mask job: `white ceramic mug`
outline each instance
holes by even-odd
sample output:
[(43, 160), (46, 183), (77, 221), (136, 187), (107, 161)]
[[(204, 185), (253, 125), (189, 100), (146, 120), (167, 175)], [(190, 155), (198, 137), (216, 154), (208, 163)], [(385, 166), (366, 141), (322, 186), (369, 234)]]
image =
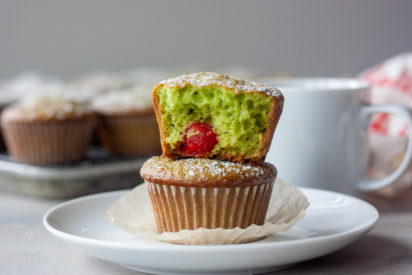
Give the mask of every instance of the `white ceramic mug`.
[[(298, 186), (311, 187), (333, 190), (346, 193), (354, 193), (358, 190), (367, 191), (379, 189), (396, 181), (408, 168), (411, 163), (412, 155), (412, 116), (409, 108), (401, 105), (365, 105), (364, 100), (368, 95), (369, 87), (367, 83), (354, 79), (324, 78), (306, 78), (277, 81), (271, 80), (264, 81), (280, 89), (285, 97), (284, 109), (274, 136), (271, 147), (266, 160), (274, 164), (278, 169), (279, 176)], [(409, 124), (409, 143), (403, 161), (397, 170), (383, 179), (369, 179), (365, 178), (367, 159), (367, 130), (371, 115), (378, 112), (396, 113), (406, 118)]]

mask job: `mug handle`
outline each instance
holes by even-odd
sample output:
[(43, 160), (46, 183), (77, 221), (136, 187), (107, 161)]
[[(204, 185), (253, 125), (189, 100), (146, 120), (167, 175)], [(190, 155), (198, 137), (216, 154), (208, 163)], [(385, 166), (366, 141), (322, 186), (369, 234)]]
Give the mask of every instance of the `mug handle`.
[(393, 183), (401, 177), (408, 169), (412, 162), (412, 113), (411, 109), (405, 106), (393, 104), (383, 104), (381, 105), (373, 105), (363, 106), (361, 109), (361, 122), (363, 127), (366, 128), (369, 126), (369, 122), (371, 117), (374, 113), (389, 113), (396, 114), (406, 119), (408, 124), (408, 143), (407, 147), (406, 152), (402, 161), (398, 168), (393, 172), (384, 178), (380, 179), (372, 179), (364, 178), (360, 181), (358, 185), (358, 189), (362, 191), (372, 191), (389, 185)]

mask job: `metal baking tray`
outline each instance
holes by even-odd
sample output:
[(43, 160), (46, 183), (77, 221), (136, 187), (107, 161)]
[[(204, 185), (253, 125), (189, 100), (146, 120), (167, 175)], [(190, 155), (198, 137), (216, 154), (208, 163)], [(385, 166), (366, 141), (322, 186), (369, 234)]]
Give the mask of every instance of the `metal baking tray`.
[(130, 159), (114, 157), (107, 154), (103, 148), (93, 148), (88, 151), (87, 157), (85, 160), (72, 165), (62, 166), (36, 166), (13, 162), (6, 152), (0, 152), (0, 189), (38, 197), (57, 198), (70, 198), (88, 194), (120, 189), (125, 189), (134, 187), (142, 182), (139, 172), (143, 163), (147, 158)]

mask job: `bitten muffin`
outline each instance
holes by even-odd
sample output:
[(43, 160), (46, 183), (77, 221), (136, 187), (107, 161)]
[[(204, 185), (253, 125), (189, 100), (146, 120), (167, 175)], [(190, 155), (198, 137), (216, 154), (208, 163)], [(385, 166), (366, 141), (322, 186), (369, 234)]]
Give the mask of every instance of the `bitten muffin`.
[(153, 91), (153, 100), (161, 135), (163, 156), (168, 158), (177, 159), (186, 157), (207, 158), (213, 158), (243, 163), (262, 164), (270, 147), (273, 135), (283, 108), (283, 96), (279, 91), (272, 87), (266, 85), (234, 78), (223, 74), (207, 72), (185, 75), (163, 81), (156, 85)]
[(158, 128), (152, 102), (151, 89), (144, 86), (139, 86), (127, 90), (117, 91), (103, 95), (95, 99), (92, 103), (93, 110), (99, 115), (100, 119), (98, 130), (98, 134), (101, 142), (106, 149), (112, 154), (127, 157), (133, 157), (157, 155), (161, 153), (161, 148)]
[(210, 159), (192, 158), (176, 160), (172, 160), (160, 157), (153, 157), (144, 163), (140, 172), (147, 185), (151, 200), (159, 233), (166, 232), (176, 232), (183, 229), (212, 228), (246, 228), (251, 224), (263, 225), (277, 173), (275, 166), (265, 162), (260, 166), (253, 166), (236, 163)]
[(10, 106), (3, 111), (1, 119), (3, 131), (7, 148), (13, 160), (19, 162), (37, 165), (55, 165), (71, 163), (81, 160), (85, 157), (96, 123), (96, 117), (86, 105), (74, 102), (67, 99), (50, 97), (36, 97), (34, 98), (29, 98), (17, 104)]

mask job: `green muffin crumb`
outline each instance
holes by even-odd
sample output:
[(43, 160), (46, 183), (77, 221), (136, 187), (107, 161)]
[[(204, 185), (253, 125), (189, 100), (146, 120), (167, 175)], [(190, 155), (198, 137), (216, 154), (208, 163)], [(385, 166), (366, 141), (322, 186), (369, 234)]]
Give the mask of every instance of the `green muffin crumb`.
[(234, 93), (233, 91), (220, 87), (211, 86), (205, 87), (188, 86), (184, 88), (162, 86), (159, 90), (158, 95), (159, 103), (162, 114), (164, 130), (166, 134), (165, 141), (170, 144), (171, 150), (176, 150), (183, 141), (185, 130), (191, 122), (206, 122), (211, 124), (218, 137), (219, 142), (214, 148), (212, 154), (241, 154), (247, 157), (252, 156), (260, 150), (261, 140), (265, 133), (269, 124), (268, 120), (272, 102), (272, 98), (262, 93)]

